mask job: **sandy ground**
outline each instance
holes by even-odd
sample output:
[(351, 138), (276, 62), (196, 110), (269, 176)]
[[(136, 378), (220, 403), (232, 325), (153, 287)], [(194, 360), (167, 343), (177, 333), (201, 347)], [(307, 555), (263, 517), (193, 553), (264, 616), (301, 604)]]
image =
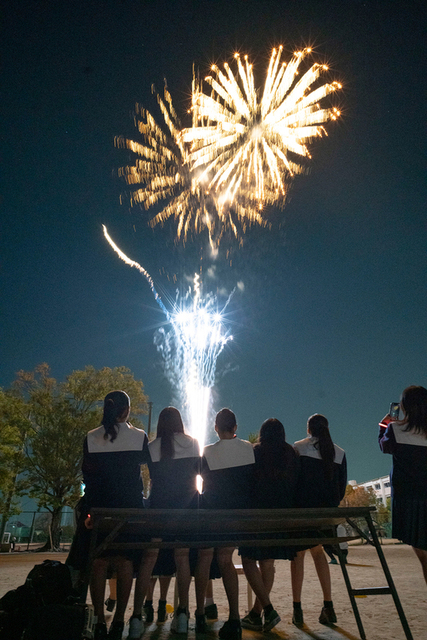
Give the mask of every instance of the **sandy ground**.
[[(289, 640), (355, 640), (360, 638), (342, 575), (340, 566), (331, 565), (334, 604), (338, 619), (338, 624), (331, 628), (318, 624), (318, 618), (322, 604), (321, 591), (310, 555), (307, 552), (302, 602), (305, 622), (305, 628), (300, 630), (293, 626), (291, 621), (292, 603), (290, 580), (290, 567), (287, 561), (276, 561), (276, 578), (271, 597), (273, 605), (282, 617), (282, 621), (268, 636)], [(383, 545), (384, 553), (392, 575), (414, 639), (423, 640), (427, 639), (427, 588), (423, 578), (420, 565), (411, 548), (405, 545)], [(391, 595), (382, 595), (356, 598), (367, 639), (372, 640), (397, 640), (406, 638)], [(370, 586), (375, 587), (386, 586), (386, 581), (374, 547), (364, 545), (350, 547), (348, 569), (353, 588)], [(66, 554), (9, 553), (0, 555), (0, 596), (23, 583), (30, 569), (48, 556), (65, 562)], [(211, 631), (206, 637), (218, 638), (216, 632), (227, 617), (227, 604), (221, 581), (214, 581), (214, 593), (219, 612), (219, 620), (211, 624)], [(164, 625), (151, 624), (144, 636), (144, 640), (167, 640), (171, 624), (169, 619)], [(240, 596), (241, 614), (248, 610), (246, 580), (240, 576)], [(244, 630), (243, 639), (261, 638), (262, 634)], [(190, 592), (190, 611), (193, 617), (195, 607), (193, 585)], [(194, 617), (190, 621), (189, 639), (194, 640)], [(173, 603), (173, 582), (169, 592), (168, 602)], [(154, 598), (156, 604), (158, 597), (157, 587)], [(234, 563), (240, 563), (237, 555)], [(131, 616), (131, 600), (128, 609)]]

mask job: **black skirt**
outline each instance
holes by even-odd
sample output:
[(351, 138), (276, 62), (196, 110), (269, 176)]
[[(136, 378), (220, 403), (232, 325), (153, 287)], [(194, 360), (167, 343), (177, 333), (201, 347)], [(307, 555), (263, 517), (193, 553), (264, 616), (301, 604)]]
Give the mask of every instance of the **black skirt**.
[(419, 549), (427, 550), (427, 499), (414, 497), (394, 495), (392, 502), (392, 536), (402, 541), (407, 544)]

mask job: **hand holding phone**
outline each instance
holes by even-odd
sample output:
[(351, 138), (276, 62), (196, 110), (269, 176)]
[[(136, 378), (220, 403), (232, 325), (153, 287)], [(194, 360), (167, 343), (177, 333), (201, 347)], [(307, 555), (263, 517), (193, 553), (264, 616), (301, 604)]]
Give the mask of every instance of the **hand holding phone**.
[(390, 407), (389, 414), (392, 419), (392, 420), (396, 420), (399, 418), (400, 404), (401, 403), (396, 403), (392, 402), (390, 405)]

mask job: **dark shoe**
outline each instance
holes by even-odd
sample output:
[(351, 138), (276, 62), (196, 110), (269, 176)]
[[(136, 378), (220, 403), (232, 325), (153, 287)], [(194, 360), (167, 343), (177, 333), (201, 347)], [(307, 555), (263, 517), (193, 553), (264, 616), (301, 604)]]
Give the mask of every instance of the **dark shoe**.
[(148, 603), (150, 604), (144, 604), (143, 611), (144, 616), (146, 624), (150, 624), (153, 622), (154, 618), (154, 609), (152, 603)]
[(94, 634), (94, 640), (107, 640), (108, 637), (106, 623), (104, 622), (100, 622), (95, 625)]
[(241, 640), (242, 636), (242, 628), (239, 620), (228, 620), (219, 631), (218, 635), (221, 640)]
[(337, 562), (336, 558), (332, 558), (329, 563), (330, 564), (334, 565), (338, 565), (338, 560)]
[(264, 619), (263, 632), (267, 632), (274, 628), (281, 620), (281, 619), (277, 612), (273, 609), (274, 610), (271, 610), (269, 614), (265, 615), (264, 614)]
[(214, 620), (218, 619), (218, 615), (217, 604), (213, 603), (206, 606), (205, 607), (204, 612), (205, 610), (205, 615), (208, 620)]
[(124, 622), (114, 621), (113, 621), (110, 627), (108, 635), (108, 640), (121, 640), (124, 628)]
[(292, 622), (296, 627), (301, 628), (304, 626), (303, 612), (302, 609), (295, 609), (294, 607), (293, 611)]
[(249, 629), (255, 631), (262, 631), (263, 627), (262, 619), (260, 615), (253, 615), (250, 611), (245, 617), (241, 619), (241, 627), (245, 629)]
[(157, 623), (163, 623), (165, 622), (167, 618), (166, 605), (166, 601), (163, 601), (159, 600), (157, 614)]
[(336, 615), (334, 610), (333, 607), (323, 607), (319, 618), (319, 622), (322, 624), (327, 625), (335, 624), (337, 621)]
[(196, 614), (195, 616), (196, 622), (195, 632), (201, 634), (206, 633), (208, 630), (208, 626), (206, 620), (206, 618), (204, 614), (200, 614), (200, 615)]
[(105, 602), (106, 608), (108, 612), (112, 612), (114, 609), (117, 601), (110, 598), (106, 598), (108, 599)]
[(138, 617), (132, 616), (129, 622), (129, 631), (128, 640), (139, 640), (142, 636), (145, 630), (144, 624), (142, 620)]

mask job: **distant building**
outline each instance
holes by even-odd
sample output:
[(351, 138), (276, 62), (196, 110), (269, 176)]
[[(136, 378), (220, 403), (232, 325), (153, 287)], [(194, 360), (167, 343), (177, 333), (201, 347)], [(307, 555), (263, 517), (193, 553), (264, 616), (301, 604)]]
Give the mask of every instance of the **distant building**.
[(391, 497), (391, 487), (390, 476), (388, 475), (379, 478), (362, 483), (357, 483), (353, 480), (349, 481), (349, 484), (355, 487), (358, 486), (373, 490), (377, 499), (382, 502), (385, 506), (387, 502), (387, 498)]

